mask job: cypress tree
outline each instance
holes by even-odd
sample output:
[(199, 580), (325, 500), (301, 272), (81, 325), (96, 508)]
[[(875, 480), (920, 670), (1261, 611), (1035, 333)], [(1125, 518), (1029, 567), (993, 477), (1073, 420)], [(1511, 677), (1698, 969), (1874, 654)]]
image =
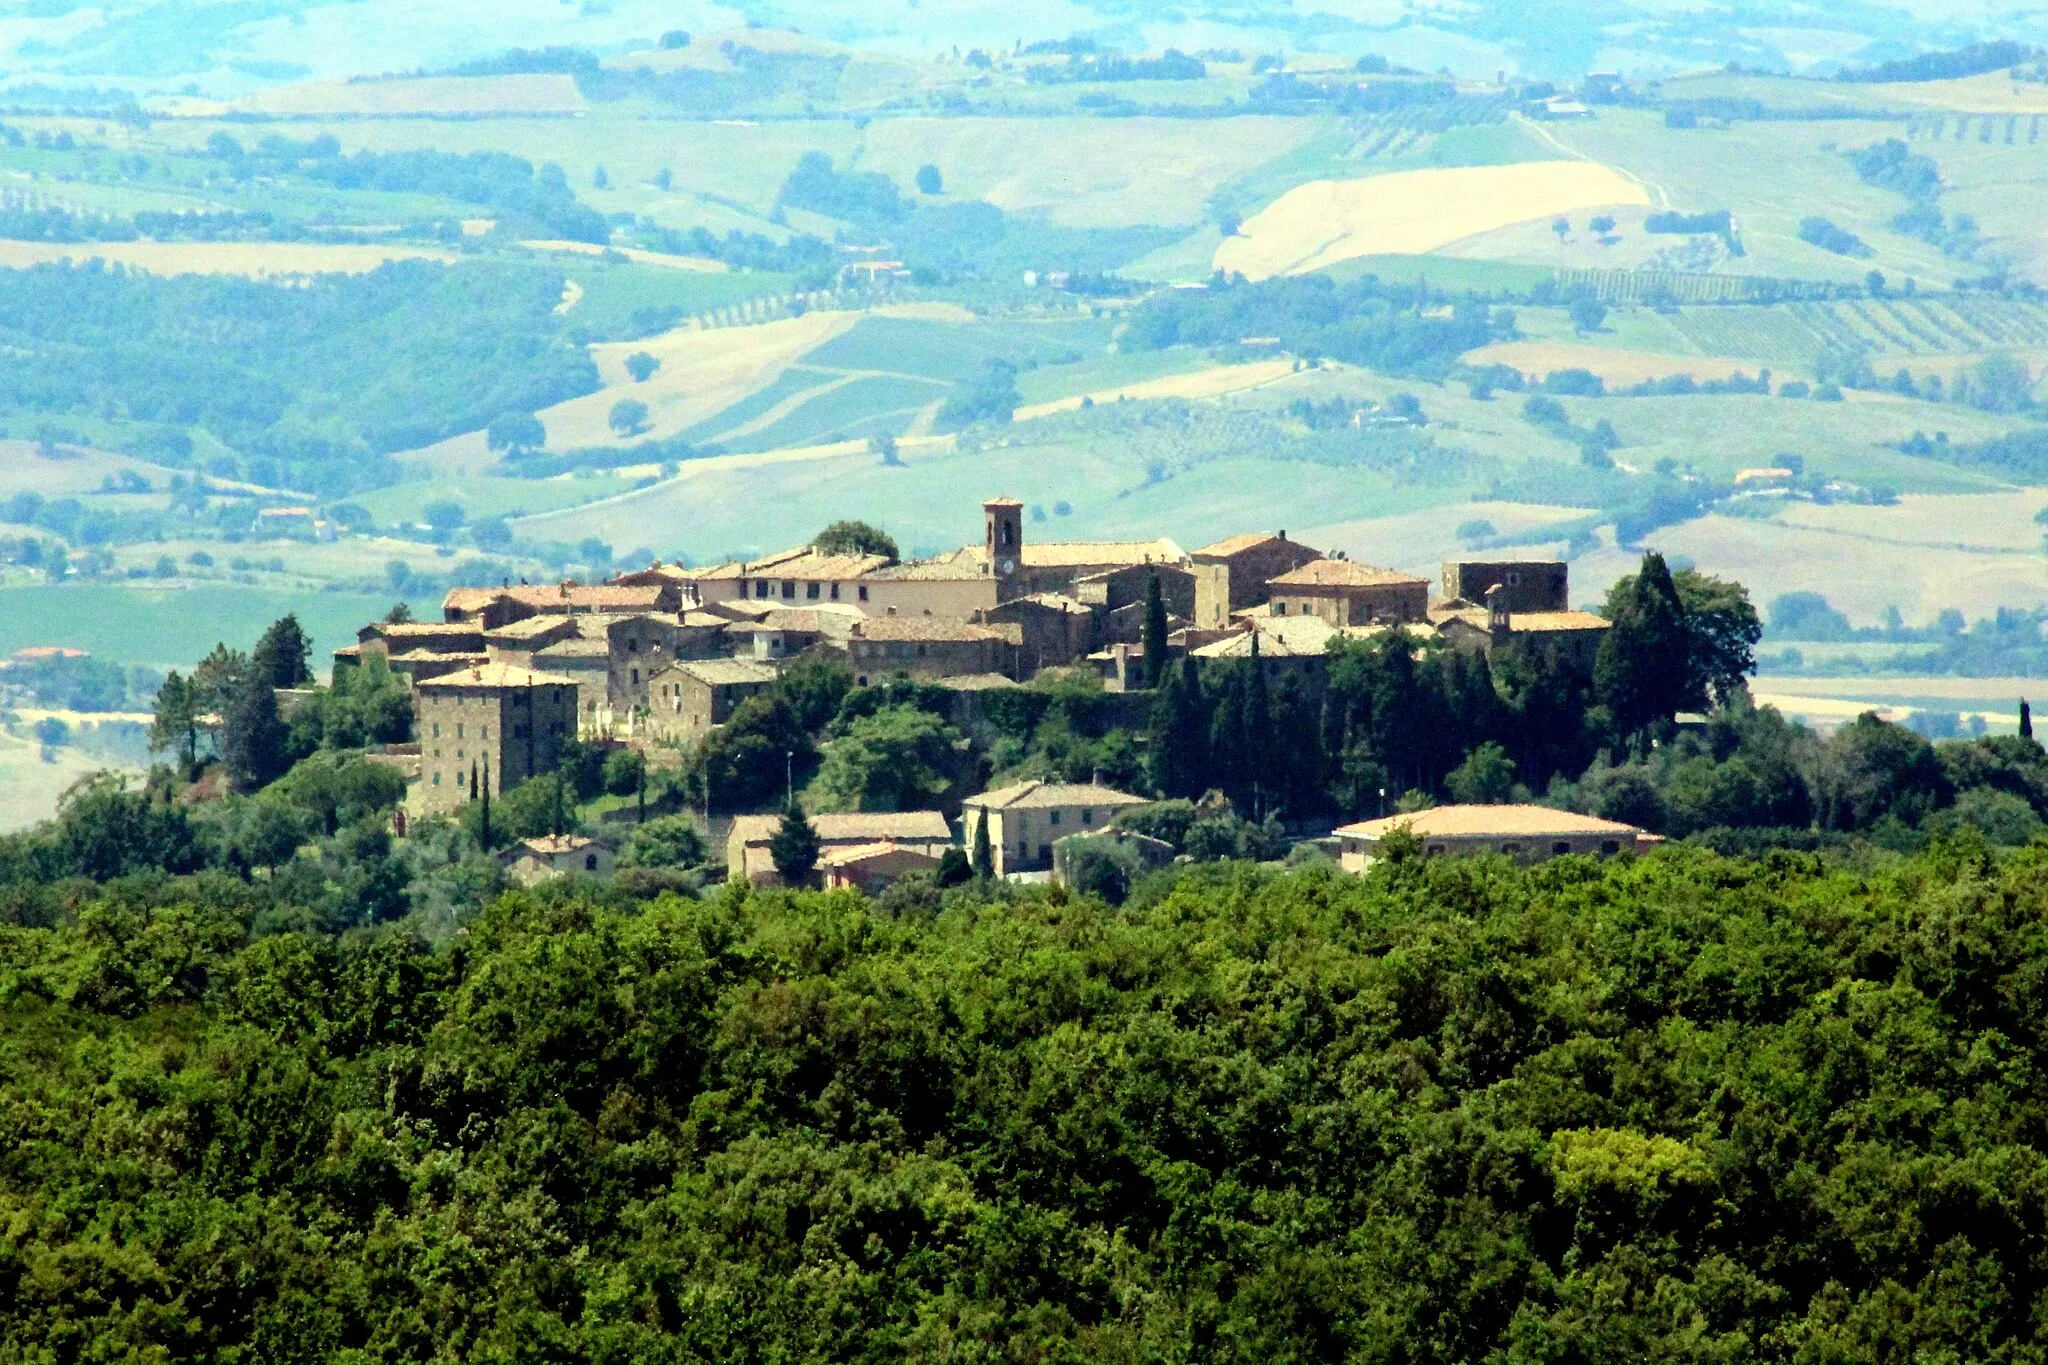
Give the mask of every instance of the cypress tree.
[[(1252, 637), (1249, 674), (1243, 694), (1242, 733), (1245, 752), (1243, 771), (1254, 789), (1255, 804), (1261, 804), (1273, 787), (1273, 777), (1277, 769), (1272, 707), (1260, 651), (1259, 637), (1255, 631)], [(1256, 810), (1253, 818), (1263, 818), (1264, 810)]]
[(994, 876), (993, 858), (988, 829), (989, 818), (986, 811), (981, 811), (977, 822), (972, 847), (971, 868), (975, 878), (986, 881)]
[(2023, 697), (2019, 704), (2019, 717), (2018, 732), (2021, 737), (2031, 739), (2033, 734), (2030, 705)]
[(771, 858), (784, 885), (794, 887), (808, 884), (815, 870), (821, 849), (819, 838), (799, 803), (792, 801), (784, 809), (780, 824), (770, 843)]
[(493, 842), (490, 818), (490, 777), (487, 756), (483, 761), (481, 785), (480, 831), (482, 844), (485, 850), (490, 850)]
[(1142, 640), (1144, 651), (1144, 676), (1147, 689), (1158, 689), (1165, 675), (1167, 662), (1167, 617), (1159, 578), (1155, 570), (1148, 578)]
[(1203, 700), (1197, 662), (1191, 653), (1165, 672), (1163, 683), (1152, 707), (1150, 767), (1154, 788), (1167, 798), (1200, 796), (1207, 768), (1205, 749), (1210, 719)]

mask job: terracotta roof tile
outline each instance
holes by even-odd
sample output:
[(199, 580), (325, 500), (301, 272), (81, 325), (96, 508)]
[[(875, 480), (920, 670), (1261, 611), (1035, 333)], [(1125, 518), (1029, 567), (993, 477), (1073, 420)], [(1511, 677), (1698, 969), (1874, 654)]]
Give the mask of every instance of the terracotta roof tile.
[[(925, 843), (951, 841), (951, 831), (943, 814), (935, 810), (888, 813), (829, 813), (809, 815), (809, 820), (822, 843), (845, 845), (889, 841)], [(780, 826), (780, 815), (745, 815), (734, 818), (731, 832), (745, 845), (768, 843)]]
[(1354, 561), (1325, 558), (1308, 563), (1268, 581), (1268, 588), (1365, 587), (1407, 585), (1428, 586), (1428, 580), (1394, 570), (1368, 565)]
[(1535, 805), (1451, 805), (1344, 826), (1336, 833), (1374, 839), (1405, 825), (1418, 837), (1537, 837), (1606, 834), (1634, 836), (1641, 832), (1634, 826)]
[(780, 676), (774, 667), (766, 663), (735, 658), (680, 661), (656, 672), (650, 680), (675, 672), (684, 673), (710, 686), (755, 685), (772, 684)]
[(464, 687), (469, 688), (504, 689), (544, 686), (575, 686), (575, 680), (562, 675), (536, 671), (502, 663), (485, 663), (478, 666), (415, 683), (416, 690), (423, 690)]
[(1072, 806), (1118, 807), (1151, 804), (1148, 799), (1094, 784), (1059, 784), (1031, 781), (969, 797), (963, 805), (986, 809), (1032, 809)]
[(989, 640), (1003, 640), (1013, 643), (1021, 643), (1021, 627), (1014, 625), (984, 625), (955, 618), (916, 616), (912, 617), (866, 617), (859, 622), (854, 632), (856, 638), (874, 641), (915, 642), (967, 642)]

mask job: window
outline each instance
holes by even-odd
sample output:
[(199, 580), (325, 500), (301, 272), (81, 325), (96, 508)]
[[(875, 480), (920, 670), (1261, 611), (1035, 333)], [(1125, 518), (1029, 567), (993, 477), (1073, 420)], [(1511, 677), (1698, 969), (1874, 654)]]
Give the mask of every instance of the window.
[(442, 777), (441, 772), (437, 771), (433, 773), (433, 785), (437, 786), (441, 785)]
[(432, 737), (439, 738), (441, 731), (440, 723), (435, 722), (432, 727)]
[(1552, 847), (1552, 854), (1561, 856), (1570, 854), (1574, 849), (1569, 841), (1561, 840), (1555, 842)]
[(1521, 576), (1519, 572), (1511, 570), (1507, 573), (1506, 578), (1507, 585), (1511, 587), (1519, 586), (1521, 581)]
[(458, 723), (456, 727), (456, 736), (459, 740), (464, 737), (464, 727), (462, 724)]
[(1601, 845), (1601, 854), (1610, 856), (1620, 853), (1620, 842), (1616, 840), (1604, 840)]
[(1039, 845), (1038, 860), (1043, 863), (1049, 863), (1051, 860), (1051, 847), (1048, 843)]
[(1499, 850), (1504, 854), (1512, 856), (1522, 854), (1523, 848), (1519, 842), (1503, 842)]
[(629, 653), (635, 653), (639, 652), (641, 642), (637, 639), (633, 639), (628, 642)]
[(781, 586), (781, 595), (784, 600), (793, 600), (795, 597), (795, 583), (792, 581), (784, 581)]
[(807, 600), (818, 600), (821, 595), (821, 584), (813, 582), (807, 585), (806, 594)]
[(585, 854), (584, 865), (585, 870), (589, 872), (596, 872), (598, 865), (598, 860), (595, 853)]
[(1049, 812), (1049, 823), (1053, 826), (1057, 826), (1061, 824), (1062, 812), (1057, 809), (1054, 809)]
[(864, 602), (868, 600), (869, 594), (868, 589), (866, 585), (860, 585), (857, 590), (857, 594), (858, 600)]
[(489, 737), (489, 733), (488, 726), (481, 727), (480, 736), (482, 740), (488, 741)]
[(640, 670), (636, 667), (630, 670), (630, 681), (635, 684), (639, 683), (640, 679)]
[(1447, 845), (1439, 843), (1427, 845), (1425, 849), (1425, 856), (1441, 856), (1447, 852)]
[(1084, 825), (1092, 824), (1094, 812), (1089, 808), (1083, 808), (1081, 812), (1081, 818)]
[(840, 597), (840, 585), (837, 583), (833, 583), (830, 588), (830, 600), (838, 601)]
[(766, 599), (769, 595), (770, 585), (766, 580), (756, 581), (755, 588), (755, 597), (758, 599)]
[(1284, 601), (1276, 601), (1275, 606), (1275, 614), (1285, 616), (1287, 611), (1286, 605)]

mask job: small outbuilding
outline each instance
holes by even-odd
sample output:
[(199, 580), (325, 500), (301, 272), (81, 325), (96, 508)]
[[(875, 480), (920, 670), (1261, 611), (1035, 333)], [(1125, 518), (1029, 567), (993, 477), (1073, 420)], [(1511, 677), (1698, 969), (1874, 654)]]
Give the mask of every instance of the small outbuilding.
[(612, 850), (584, 835), (536, 836), (520, 840), (501, 852), (499, 856), (513, 880), (524, 886), (531, 886), (554, 877), (575, 873), (593, 876), (609, 876), (615, 868), (616, 856)]

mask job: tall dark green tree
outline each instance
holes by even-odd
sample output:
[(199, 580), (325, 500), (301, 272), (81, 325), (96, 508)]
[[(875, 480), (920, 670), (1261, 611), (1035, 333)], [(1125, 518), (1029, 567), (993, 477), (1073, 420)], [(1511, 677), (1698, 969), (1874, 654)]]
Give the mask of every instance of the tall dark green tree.
[(1167, 668), (1167, 615), (1158, 574), (1154, 572), (1148, 576), (1142, 638), (1145, 684), (1148, 689), (1158, 690)]
[(985, 881), (994, 876), (994, 865), (989, 830), (989, 818), (986, 811), (980, 811), (976, 820), (972, 846), (971, 867), (974, 877)]
[(306, 686), (314, 680), (308, 664), (312, 644), (294, 614), (287, 614), (268, 627), (260, 639), (252, 656), (253, 665), (268, 676), (273, 687), (290, 689)]
[(2031, 711), (2029, 703), (2024, 698), (2020, 700), (2019, 709), (2018, 734), (2023, 738), (2031, 739), (2033, 735), (2033, 728), (2031, 718)]
[(1686, 709), (1705, 710), (1726, 705), (1745, 689), (1747, 677), (1755, 672), (1754, 647), (1762, 635), (1762, 621), (1741, 583), (1706, 575), (1688, 567), (1673, 574), (1673, 584), (1684, 611), (1688, 649)]
[(222, 718), (221, 739), (222, 756), (233, 784), (240, 791), (255, 791), (282, 776), (289, 766), (286, 742), (288, 733), (279, 716), (271, 675), (252, 667), (234, 688)]
[(816, 868), (821, 850), (819, 837), (800, 804), (793, 801), (785, 806), (777, 831), (770, 840), (770, 854), (778, 875), (785, 886), (798, 887), (809, 885)]
[(1617, 739), (1639, 742), (1653, 723), (1669, 719), (1689, 703), (1693, 684), (1692, 645), (1684, 607), (1663, 556), (1646, 551), (1638, 573), (1615, 582), (1605, 606), (1612, 625), (1601, 645), (1595, 667), (1596, 696), (1608, 710)]
[(1209, 770), (1208, 755), (1209, 708), (1204, 700), (1197, 658), (1191, 652), (1168, 670), (1152, 706), (1149, 760), (1150, 774), (1154, 789), (1167, 798), (1192, 798), (1202, 794)]

